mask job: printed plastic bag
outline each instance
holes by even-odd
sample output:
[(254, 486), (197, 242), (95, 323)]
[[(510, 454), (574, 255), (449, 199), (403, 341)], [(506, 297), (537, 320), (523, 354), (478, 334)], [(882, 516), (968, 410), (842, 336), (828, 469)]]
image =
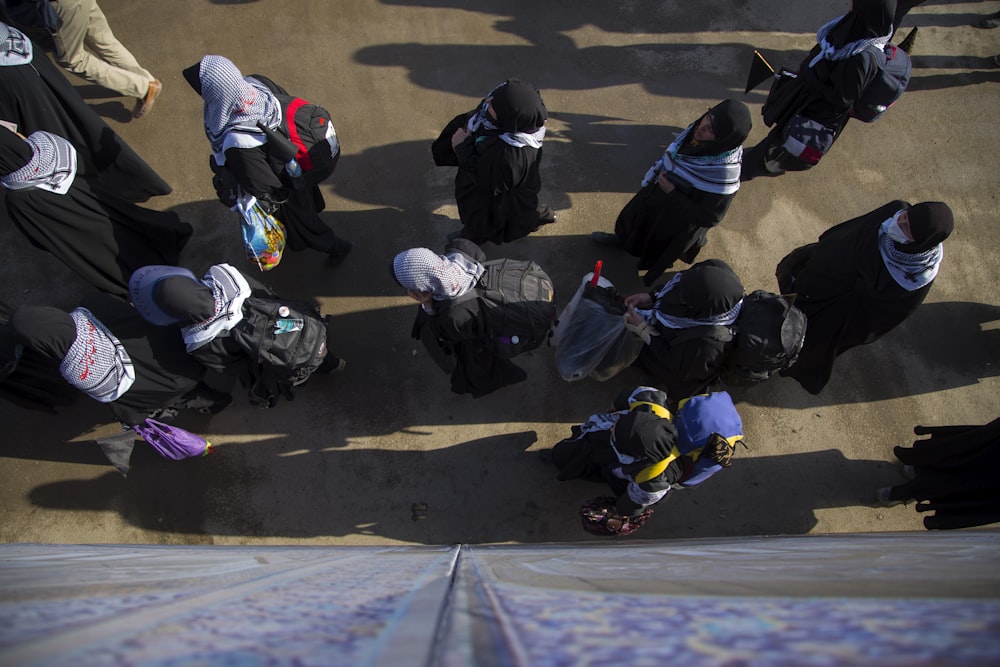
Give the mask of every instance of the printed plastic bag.
[(241, 226), (244, 243), (248, 259), (256, 263), (261, 272), (269, 270), (279, 265), (286, 242), (286, 233), (283, 225), (271, 214), (265, 212), (253, 195), (240, 192), (235, 208), (241, 215)]
[(162, 457), (174, 460), (182, 460), (188, 458), (207, 455), (211, 449), (211, 444), (205, 439), (198, 435), (177, 427), (156, 420), (148, 417), (143, 424), (133, 425), (132, 429), (158, 452)]

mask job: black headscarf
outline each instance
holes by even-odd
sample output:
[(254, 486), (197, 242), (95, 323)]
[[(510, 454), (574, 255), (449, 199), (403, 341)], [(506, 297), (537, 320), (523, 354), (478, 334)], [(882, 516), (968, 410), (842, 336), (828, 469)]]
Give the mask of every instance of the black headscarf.
[(539, 93), (532, 85), (517, 79), (511, 79), (492, 92), (492, 105), (497, 117), (495, 122), (499, 130), (506, 132), (514, 132), (531, 133), (543, 126), (547, 118), (547, 111)]
[(180, 320), (185, 323), (193, 323), (202, 322), (209, 319), (215, 315), (215, 304), (213, 291), (203, 283), (196, 281), (184, 276), (169, 276), (158, 281), (153, 289), (153, 298), (157, 305), (167, 314)]
[(745, 141), (752, 127), (752, 118), (749, 108), (741, 102), (730, 99), (726, 99), (710, 109), (694, 123), (695, 128), (706, 115), (709, 117), (716, 139), (708, 142), (694, 142), (694, 129), (689, 133), (679, 152), (692, 156), (705, 155), (718, 155), (736, 149)]
[(30, 160), (33, 154), (31, 147), (24, 139), (4, 126), (0, 126), (0, 176), (6, 176), (24, 167)]
[(892, 22), (896, 7), (896, 0), (854, 0), (852, 8), (830, 32), (826, 38), (829, 43), (838, 49), (849, 43), (860, 40), (889, 36), (892, 31)]
[(672, 316), (693, 319), (705, 319), (724, 314), (734, 308), (744, 296), (744, 287), (735, 272), (723, 260), (713, 259), (697, 263), (682, 272), (678, 284), (663, 295), (657, 307), (661, 312)]
[(20, 306), (12, 314), (10, 320), (18, 342), (47, 358), (60, 361), (66, 357), (77, 336), (76, 326), (70, 314), (57, 308), (34, 306)]
[(942, 202), (924, 202), (911, 206), (908, 210), (908, 215), (910, 232), (915, 241), (908, 244), (897, 244), (898, 249), (905, 253), (914, 254), (924, 252), (943, 242), (952, 233), (954, 226), (953, 214), (949, 206)]
[(669, 456), (676, 441), (676, 429), (670, 421), (644, 411), (632, 411), (621, 416), (615, 426), (615, 446), (619, 452), (636, 458), (654, 462), (663, 460)]

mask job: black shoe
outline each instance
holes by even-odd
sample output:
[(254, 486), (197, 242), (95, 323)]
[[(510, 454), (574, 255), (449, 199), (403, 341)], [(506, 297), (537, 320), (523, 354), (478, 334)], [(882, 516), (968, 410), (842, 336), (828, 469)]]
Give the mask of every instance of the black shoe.
[(908, 35), (899, 43), (898, 48), (908, 54), (912, 54), (912, 50), (918, 33), (918, 27), (914, 27)]
[(329, 253), (325, 261), (326, 266), (333, 268), (339, 266), (353, 250), (354, 245), (352, 242), (340, 239), (338, 243)]
[(538, 210), (539, 224), (541, 225), (555, 223), (557, 220), (557, 214), (548, 205), (544, 205)]
[(603, 245), (619, 247), (623, 245), (622, 241), (616, 234), (597, 231), (591, 233), (590, 237), (593, 242)]

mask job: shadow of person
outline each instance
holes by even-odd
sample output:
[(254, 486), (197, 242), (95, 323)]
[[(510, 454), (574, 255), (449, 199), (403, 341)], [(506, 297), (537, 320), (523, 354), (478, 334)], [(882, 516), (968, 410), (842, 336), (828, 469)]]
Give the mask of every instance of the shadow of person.
[(906, 321), (874, 343), (849, 350), (836, 359), (830, 381), (818, 396), (808, 395), (794, 380), (775, 377), (755, 387), (729, 389), (735, 398), (760, 406), (802, 407), (872, 402), (931, 393), (976, 384), (982, 379), (1000, 375), (1000, 306), (973, 302), (935, 302), (922, 304)]

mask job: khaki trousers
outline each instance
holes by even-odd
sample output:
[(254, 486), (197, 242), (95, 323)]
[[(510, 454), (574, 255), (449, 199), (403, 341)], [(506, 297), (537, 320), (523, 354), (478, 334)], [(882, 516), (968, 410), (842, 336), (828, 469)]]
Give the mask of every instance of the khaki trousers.
[(53, 0), (52, 5), (63, 20), (63, 25), (53, 37), (64, 55), (57, 61), (71, 72), (125, 96), (145, 98), (149, 84), (154, 78), (148, 71), (141, 67), (133, 55), (115, 38), (105, 17), (95, 0)]

